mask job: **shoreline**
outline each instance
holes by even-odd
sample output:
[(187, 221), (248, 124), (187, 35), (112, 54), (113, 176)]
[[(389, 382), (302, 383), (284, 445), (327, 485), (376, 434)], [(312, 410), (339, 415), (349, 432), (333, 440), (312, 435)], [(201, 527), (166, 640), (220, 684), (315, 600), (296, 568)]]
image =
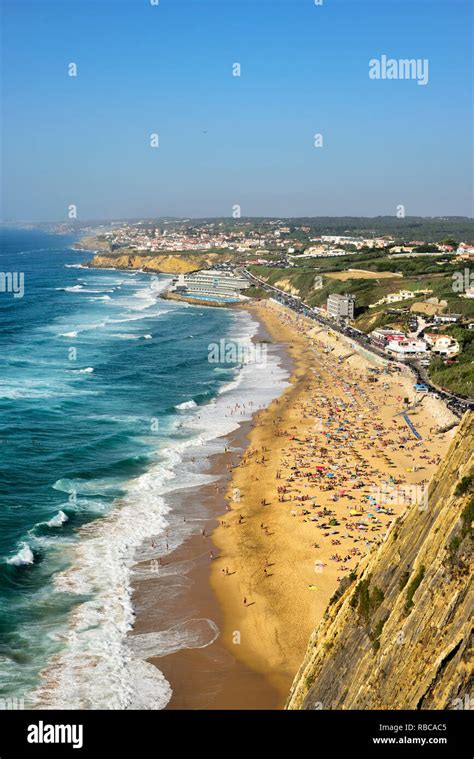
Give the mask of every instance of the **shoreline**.
[[(278, 334), (286, 343), (295, 363), (288, 388), (261, 413), (249, 435), (249, 446), (243, 459), (234, 470), (226, 496), (233, 507), (226, 520), (231, 529), (216, 528), (213, 541), (221, 554), (213, 564), (211, 582), (224, 612), (223, 642), (245, 664), (265, 676), (278, 691), (284, 704), (290, 691), (290, 686), (304, 658), (310, 637), (343, 577), (357, 571), (357, 563), (382, 543), (391, 523), (405, 509), (406, 503), (397, 503), (374, 513), (374, 500), (357, 503), (357, 516), (353, 516), (356, 501), (347, 503), (364, 493), (364, 499), (371, 496), (367, 486), (355, 494), (340, 490), (328, 493), (326, 484), (317, 476), (305, 481), (308, 473), (303, 470), (329, 462), (335, 473), (326, 475), (344, 480), (339, 472), (354, 470), (359, 478), (378, 486), (394, 477), (404, 483), (399, 486), (420, 492), (435, 471), (454, 431), (438, 434), (433, 431), (439, 425), (455, 417), (433, 398), (410, 414), (424, 441), (416, 441), (400, 416), (402, 396), (412, 396), (413, 381), (403, 374), (382, 375), (378, 383), (370, 384), (366, 371), (380, 363), (353, 351), (351, 358), (347, 355), (350, 342), (272, 303), (254, 307), (272, 335)], [(321, 509), (329, 509), (336, 522), (334, 529), (317, 530), (326, 520)], [(360, 441), (345, 442), (341, 437), (351, 438), (351, 426), (360, 426)], [(338, 438), (336, 434), (327, 432), (335, 418), (345, 431)], [(232, 490), (238, 488), (242, 494), (241, 504), (232, 503)], [(321, 447), (321, 435), (334, 434), (334, 444), (329, 436)], [(222, 567), (229, 566), (231, 577), (222, 574)], [(375, 418), (381, 430), (372, 435)], [(240, 645), (235, 645), (235, 632), (240, 632)], [(286, 487), (287, 494), (279, 495), (278, 487)]]
[[(184, 489), (168, 494), (165, 499), (170, 507), (170, 543), (173, 529), (173, 517), (181, 520), (186, 513), (186, 523), (196, 522), (195, 529), (174, 550), (166, 551), (167, 534), (158, 545), (159, 563), (152, 575), (147, 561), (135, 564), (132, 579), (132, 601), (135, 613), (135, 623), (127, 638), (133, 648), (134, 637), (178, 629), (183, 633), (183, 625), (199, 624), (202, 640), (197, 640), (195, 634), (189, 635), (189, 647), (178, 644), (175, 649), (163, 655), (147, 657), (147, 661), (156, 666), (171, 685), (172, 695), (165, 709), (277, 709), (283, 706), (281, 694), (260, 673), (249, 667), (224, 645), (221, 634), (215, 635), (214, 628), (221, 630), (223, 625), (222, 610), (210, 581), (213, 565), (217, 560), (212, 534), (225, 507), (225, 495), (230, 479), (230, 471), (237, 466), (249, 443), (249, 436), (262, 410), (256, 408), (250, 420), (241, 420), (233, 431), (216, 439), (220, 451), (209, 455), (205, 472), (212, 480), (192, 490)], [(281, 366), (290, 369), (290, 363), (286, 348), (270, 336), (261, 320), (257, 317), (258, 327), (252, 341), (270, 342)], [(246, 309), (254, 320), (254, 310)]]
[[(170, 685), (171, 697), (165, 709), (283, 709), (294, 678), (304, 657), (310, 636), (323, 615), (330, 597), (339, 585), (338, 566), (330, 566), (328, 551), (314, 552), (313, 544), (307, 542), (308, 511), (277, 506), (275, 480), (282, 465), (282, 450), (289, 440), (304, 444), (313, 433), (315, 424), (311, 410), (302, 410), (308, 398), (313, 399), (318, 377), (326, 382), (325, 394), (337, 405), (332, 385), (356, 375), (364, 385), (361, 369), (385, 364), (381, 359), (348, 349), (351, 341), (275, 303), (267, 301), (239, 304), (258, 324), (253, 340), (272, 344), (281, 364), (291, 365), (290, 383), (261, 408), (247, 409), (247, 415), (232, 432), (213, 438), (214, 448), (203, 470), (209, 482), (169, 493), (164, 497), (169, 511), (169, 528), (147, 547), (147, 538), (138, 553), (149, 558), (135, 563), (132, 568), (130, 590), (135, 619), (126, 640), (133, 657), (156, 667)], [(413, 382), (397, 374), (395, 383), (404, 386), (403, 394), (408, 395)], [(418, 428), (425, 410), (410, 412)], [(232, 492), (237, 488), (242, 495), (242, 503), (232, 503)], [(315, 561), (324, 564), (323, 574), (315, 577)], [(336, 369), (336, 383), (327, 372)], [(442, 406), (429, 398), (425, 405)], [(359, 554), (366, 555), (371, 549), (369, 545)], [(370, 384), (370, 397), (378, 389)], [(309, 447), (316, 456), (314, 439)], [(306, 501), (306, 494), (294, 498)], [(364, 403), (372, 403), (365, 394)], [(411, 438), (403, 422), (403, 431)], [(260, 508), (255, 502), (261, 496)]]

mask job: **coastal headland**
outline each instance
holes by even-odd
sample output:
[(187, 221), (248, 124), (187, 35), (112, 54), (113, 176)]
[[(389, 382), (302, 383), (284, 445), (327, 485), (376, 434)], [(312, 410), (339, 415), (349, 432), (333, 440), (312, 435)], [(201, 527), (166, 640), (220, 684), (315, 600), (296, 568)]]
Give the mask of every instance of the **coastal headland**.
[(94, 257), (83, 264), (89, 268), (108, 269), (135, 270), (153, 273), (173, 274), (188, 273), (204, 268), (209, 268), (219, 262), (228, 260), (230, 256), (220, 253), (207, 253), (201, 252), (180, 253), (167, 252), (148, 254), (142, 253), (133, 248), (123, 248), (118, 251), (113, 251), (108, 243), (96, 237), (84, 237), (73, 246), (78, 249), (94, 251)]

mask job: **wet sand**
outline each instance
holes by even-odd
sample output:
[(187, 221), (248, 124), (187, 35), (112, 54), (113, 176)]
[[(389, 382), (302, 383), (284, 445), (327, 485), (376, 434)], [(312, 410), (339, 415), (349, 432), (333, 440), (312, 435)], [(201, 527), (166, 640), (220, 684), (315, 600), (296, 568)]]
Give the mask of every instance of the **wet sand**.
[[(237, 465), (248, 444), (248, 436), (255, 422), (258, 411), (251, 421), (240, 422), (239, 428), (219, 440), (222, 452), (211, 456), (206, 473), (218, 478), (217, 482), (207, 483), (193, 490), (187, 489), (168, 494), (166, 499), (171, 508), (170, 540), (177, 520), (186, 518), (186, 527), (193, 525), (192, 533), (174, 550), (166, 551), (166, 535), (157, 546), (161, 555), (160, 564), (150, 573), (150, 561), (137, 564), (133, 588), (133, 603), (136, 614), (136, 621), (131, 636), (169, 629), (193, 620), (210, 620), (220, 630), (223, 625), (223, 613), (210, 582), (211, 567), (218, 554), (212, 539), (212, 533), (219, 523), (218, 518), (226, 509), (225, 493), (231, 477), (229, 469)], [(200, 648), (182, 648), (163, 656), (148, 658), (165, 676), (172, 688), (172, 697), (166, 708), (171, 710), (188, 709), (281, 709), (285, 700), (262, 674), (255, 671), (234, 655), (219, 635), (213, 642)], [(291, 365), (284, 346), (276, 346), (281, 363), (290, 371)], [(254, 339), (273, 342), (263, 324)]]

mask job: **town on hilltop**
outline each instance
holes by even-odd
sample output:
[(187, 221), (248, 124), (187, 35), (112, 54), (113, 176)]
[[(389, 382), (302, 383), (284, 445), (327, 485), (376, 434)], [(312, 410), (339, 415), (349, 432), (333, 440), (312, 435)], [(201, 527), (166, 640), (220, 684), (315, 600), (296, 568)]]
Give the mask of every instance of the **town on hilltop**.
[[(438, 389), (466, 398), (474, 397), (472, 364), (474, 360), (474, 274), (471, 269), (474, 258), (474, 224), (471, 219), (460, 217), (432, 218), (414, 217), (403, 219), (388, 217), (363, 218), (321, 217), (312, 219), (241, 218), (167, 219), (89, 223), (79, 227), (83, 237), (80, 245), (96, 252), (99, 257), (91, 265), (107, 265), (180, 274), (180, 282), (172, 287), (181, 297), (193, 297), (198, 277), (201, 295), (206, 300), (238, 300), (246, 297), (261, 298), (273, 297), (305, 313), (315, 315), (394, 359), (412, 362), (424, 382), (431, 381)], [(239, 286), (225, 285), (226, 297), (216, 289), (217, 276), (225, 274), (237, 276)], [(77, 227), (55, 226), (56, 231), (78, 231)], [(241, 285), (241, 276), (246, 277), (248, 288)]]

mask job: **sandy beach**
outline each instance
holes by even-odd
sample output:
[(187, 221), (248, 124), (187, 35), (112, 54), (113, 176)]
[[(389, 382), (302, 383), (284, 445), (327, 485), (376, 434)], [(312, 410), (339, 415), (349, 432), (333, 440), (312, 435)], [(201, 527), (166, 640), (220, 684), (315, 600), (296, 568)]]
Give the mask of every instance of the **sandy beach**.
[[(147, 657), (164, 675), (171, 687), (172, 694), (166, 710), (191, 709), (278, 709), (281, 705), (281, 696), (265, 675), (250, 667), (228, 648), (219, 632), (224, 627), (223, 610), (210, 582), (211, 570), (217, 553), (212, 540), (212, 535), (226, 506), (226, 494), (233, 468), (237, 466), (249, 444), (249, 436), (255, 420), (239, 421), (240, 410), (228, 408), (238, 423), (238, 428), (219, 440), (219, 452), (209, 457), (205, 470), (211, 481), (192, 489), (178, 490), (166, 496), (170, 507), (169, 527), (166, 533), (153, 539), (153, 551), (157, 558), (154, 562), (142, 561), (135, 566), (133, 580), (133, 603), (136, 619), (129, 641), (133, 644), (143, 636), (151, 636), (152, 648), (163, 648), (164, 655)], [(271, 342), (280, 363), (289, 374), (292, 367), (285, 345), (274, 341), (261, 320), (255, 338), (255, 342)], [(164, 630), (167, 637), (166, 644), (153, 645), (153, 635), (162, 635)], [(172, 546), (176, 537), (177, 548)]]
[(226, 508), (212, 537), (217, 551), (211, 565), (211, 583), (222, 611), (221, 642), (237, 660), (264, 676), (279, 694), (278, 707), (283, 707), (311, 635), (341, 579), (355, 570), (361, 557), (377, 548), (395, 519), (411, 502), (426, 509), (425, 488), (448, 446), (455, 430), (440, 431), (456, 420), (442, 403), (430, 397), (409, 412), (412, 430), (402, 415), (406, 400), (417, 401), (410, 373), (387, 373), (382, 362), (356, 350), (337, 333), (330, 332), (270, 301), (252, 307), (275, 341), (285, 341), (294, 364), (290, 386), (269, 407), (255, 415), (247, 449), (241, 460), (232, 464), (232, 477), (227, 487)]

